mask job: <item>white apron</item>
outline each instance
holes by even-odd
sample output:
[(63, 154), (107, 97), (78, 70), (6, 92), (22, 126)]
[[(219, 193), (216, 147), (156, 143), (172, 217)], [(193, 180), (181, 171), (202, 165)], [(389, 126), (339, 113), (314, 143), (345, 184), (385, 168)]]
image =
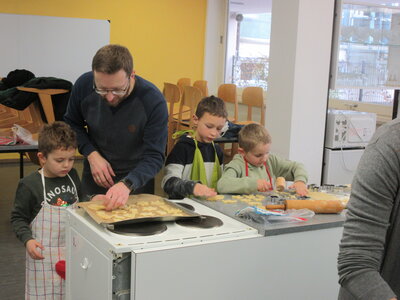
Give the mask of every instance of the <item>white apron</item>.
[[(46, 200), (45, 180), (42, 168), (41, 175), (43, 190), (43, 197), (42, 208), (30, 225), (34, 239), (43, 245), (42, 255), (44, 256), (44, 260), (34, 260), (27, 253), (26, 258), (26, 275), (25, 300), (44, 299), (52, 300), (57, 299), (64, 299), (65, 289), (65, 280), (60, 277), (56, 272), (55, 265), (59, 260), (65, 260), (65, 229), (66, 207), (49, 205)], [(75, 190), (76, 202), (78, 198), (76, 187), (71, 177), (67, 174)], [(36, 248), (40, 251), (42, 249)]]

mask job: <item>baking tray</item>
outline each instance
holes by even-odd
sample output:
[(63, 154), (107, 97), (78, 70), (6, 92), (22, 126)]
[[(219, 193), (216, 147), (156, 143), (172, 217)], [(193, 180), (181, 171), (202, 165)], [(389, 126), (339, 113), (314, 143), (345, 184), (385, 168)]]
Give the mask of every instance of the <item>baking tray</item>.
[[(85, 210), (94, 221), (105, 226), (114, 225), (121, 225), (145, 222), (153, 222), (174, 221), (179, 219), (196, 218), (201, 217), (201, 215), (186, 208), (156, 195), (144, 194), (130, 195), (124, 209), (116, 209), (110, 212), (107, 212), (103, 209), (99, 209), (102, 205), (102, 201), (79, 202), (78, 206)], [(130, 210), (134, 210), (137, 209), (136, 215), (129, 214)], [(148, 214), (153, 216), (143, 216), (142, 213)], [(113, 217), (109, 216), (117, 216), (118, 220)], [(107, 217), (102, 217), (101, 215), (105, 215)]]

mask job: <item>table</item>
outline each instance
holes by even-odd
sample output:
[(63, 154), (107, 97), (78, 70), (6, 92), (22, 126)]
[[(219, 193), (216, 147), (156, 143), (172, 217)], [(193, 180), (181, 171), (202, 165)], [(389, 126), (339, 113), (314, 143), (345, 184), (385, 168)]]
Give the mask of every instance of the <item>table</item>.
[(38, 145), (1, 145), (0, 148), (0, 153), (19, 153), (20, 157), (19, 163), (20, 167), (20, 178), (23, 178), (24, 174), (23, 157), (23, 153), (26, 152), (33, 151), (37, 151), (38, 149)]
[(52, 101), (52, 95), (62, 94), (70, 92), (68, 91), (70, 90), (62, 89), (43, 89), (24, 87), (17, 87), (18, 90), (27, 92), (36, 93), (37, 93), (45, 114), (47, 121), (47, 123), (53, 123), (55, 120), (54, 111)]

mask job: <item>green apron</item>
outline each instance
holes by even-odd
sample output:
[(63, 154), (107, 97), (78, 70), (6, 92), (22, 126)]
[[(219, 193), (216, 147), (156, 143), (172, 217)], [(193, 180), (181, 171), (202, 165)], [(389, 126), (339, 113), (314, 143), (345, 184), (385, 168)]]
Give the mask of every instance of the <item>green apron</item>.
[(191, 172), (190, 179), (194, 181), (199, 181), (203, 184), (209, 187), (216, 189), (218, 180), (221, 176), (221, 169), (220, 164), (215, 147), (214, 143), (212, 142), (214, 149), (215, 156), (215, 160), (211, 177), (211, 182), (212, 183), (208, 184), (206, 172), (203, 158), (196, 139), (195, 138), (195, 132), (192, 130), (186, 130), (182, 131), (178, 131), (174, 133), (173, 138), (177, 138), (186, 133), (191, 134), (193, 137), (196, 149), (195, 149)]

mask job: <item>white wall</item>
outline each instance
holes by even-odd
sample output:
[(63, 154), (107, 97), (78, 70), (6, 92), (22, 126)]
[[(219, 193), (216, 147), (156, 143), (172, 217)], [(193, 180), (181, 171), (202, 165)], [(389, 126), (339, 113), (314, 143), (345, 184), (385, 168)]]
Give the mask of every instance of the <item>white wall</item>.
[(267, 96), (266, 125), (272, 136), (272, 151), (289, 159), (301, 162), (305, 165), (309, 175), (309, 183), (321, 184), (321, 177), (325, 124), (327, 104), (329, 70), (333, 22), (334, 0), (280, 0), (273, 1), (270, 57), (269, 86)]
[(225, 31), (226, 24), (227, 0), (216, 1), (214, 0), (207, 0), (207, 12), (206, 27), (205, 46), (204, 69), (204, 80), (208, 81), (209, 95), (216, 95), (218, 90), (218, 86), (224, 82), (225, 49), (226, 41)]
[(33, 72), (36, 77), (56, 77), (68, 80), (73, 82), (83, 73), (91, 70), (91, 61), (96, 51), (101, 47), (109, 43), (110, 33), (110, 23), (106, 20), (100, 20), (41, 16), (8, 14), (0, 14), (0, 34), (1, 38), (0, 57), (0, 77), (6, 77), (9, 72), (18, 69), (26, 69)]

